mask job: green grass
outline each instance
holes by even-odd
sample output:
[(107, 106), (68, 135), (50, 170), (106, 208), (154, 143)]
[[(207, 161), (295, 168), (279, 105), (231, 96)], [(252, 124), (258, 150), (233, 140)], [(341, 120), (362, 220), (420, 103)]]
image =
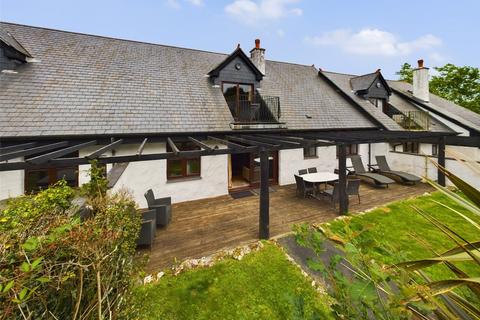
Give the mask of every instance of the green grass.
[[(388, 265), (400, 262), (435, 256), (432, 250), (440, 254), (456, 246), (454, 242), (415, 211), (412, 206), (416, 206), (422, 209), (448, 226), (469, 241), (480, 240), (480, 233), (472, 225), (456, 214), (432, 201), (435, 200), (454, 208), (479, 223), (480, 218), (464, 209), (453, 201), (440, 193), (436, 192), (429, 195), (395, 202), (385, 207), (376, 209), (363, 215), (353, 216), (348, 223), (351, 229), (356, 231), (365, 230), (358, 237), (359, 242), (362, 249), (377, 260)], [(446, 267), (441, 264), (424, 269), (433, 280), (439, 280), (454, 277), (453, 273)], [(480, 277), (480, 270), (474, 263), (467, 262), (455, 264), (472, 277)], [(335, 220), (327, 228), (339, 235), (344, 235), (345, 222), (341, 220)], [(462, 294), (473, 298), (469, 291), (465, 289)], [(423, 243), (416, 239), (423, 239)]]
[(280, 249), (274, 245), (267, 242), (262, 250), (245, 256), (243, 260), (239, 261), (227, 259), (209, 268), (204, 268), (188, 271), (177, 276), (167, 275), (161, 278), (159, 282), (135, 288), (130, 302), (138, 319), (334, 319), (327, 303), (329, 297), (318, 293), (300, 272), (297, 267), (291, 264)]

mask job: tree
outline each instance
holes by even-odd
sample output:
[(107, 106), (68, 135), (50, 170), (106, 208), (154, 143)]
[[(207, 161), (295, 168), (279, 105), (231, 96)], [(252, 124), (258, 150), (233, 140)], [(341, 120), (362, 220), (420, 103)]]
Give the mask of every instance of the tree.
[[(447, 64), (442, 67), (437, 67), (433, 68), (439, 73), (431, 77), (429, 85), (430, 87), (430, 92), (453, 102), (459, 105), (478, 113), (480, 113), (480, 69), (475, 67), (465, 66), (462, 67), (451, 64)], [(413, 84), (413, 69), (411, 65), (405, 62), (397, 73), (399, 76), (399, 80)]]
[(411, 85), (413, 82), (413, 70), (412, 66), (408, 63), (404, 63), (401, 67), (400, 71), (399, 71), (395, 74), (399, 75), (399, 80), (410, 83)]
[(442, 67), (436, 67), (435, 70), (439, 72), (439, 75), (432, 76), (430, 83), (430, 88), (431, 92), (475, 112), (480, 113), (480, 69), (478, 68), (466, 66), (460, 67), (451, 64), (447, 64)]

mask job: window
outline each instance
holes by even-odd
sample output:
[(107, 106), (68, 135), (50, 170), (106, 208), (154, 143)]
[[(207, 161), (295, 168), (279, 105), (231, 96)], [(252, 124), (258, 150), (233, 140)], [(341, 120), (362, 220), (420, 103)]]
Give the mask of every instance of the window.
[[(72, 167), (58, 167), (48, 168), (26, 169), (25, 174), (24, 185), (25, 193), (35, 193), (41, 190), (46, 188), (62, 179), (66, 181), (68, 186), (74, 187), (78, 187), (78, 166)], [(59, 158), (78, 157), (78, 151), (76, 152), (70, 153)], [(39, 154), (32, 154), (29, 158), (37, 156)]]
[(417, 142), (406, 142), (408, 143), (403, 143), (403, 152), (408, 153), (413, 153), (418, 154), (419, 152), (419, 143)]
[(242, 118), (248, 119), (249, 115), (244, 113), (249, 111), (251, 104), (253, 100), (253, 94), (254, 92), (252, 84), (245, 84), (224, 82), (223, 81), (222, 86), (223, 95), (232, 114), (236, 120), (246, 120)]
[[(357, 155), (358, 153), (358, 144), (347, 144), (346, 147), (346, 153), (347, 157), (353, 155)], [(338, 159), (339, 151), (338, 146), (337, 148), (337, 157)]]
[[(175, 179), (187, 177), (191, 177), (200, 176), (201, 159), (199, 156), (194, 158), (183, 159), (177, 160), (167, 160), (167, 179)], [(182, 151), (195, 150), (199, 150), (201, 149), (191, 142), (175, 142), (176, 146)], [(167, 152), (172, 152), (170, 147), (167, 143)]]
[(432, 156), (438, 156), (438, 145), (436, 144), (432, 144)]
[(41, 169), (25, 170), (25, 193), (34, 193), (46, 188), (51, 185), (62, 179), (66, 181), (68, 186), (74, 187), (78, 186), (78, 167), (64, 167), (60, 168), (47, 168)]
[(304, 158), (313, 158), (317, 157), (317, 149), (314, 145), (313, 147), (308, 147), (303, 149)]

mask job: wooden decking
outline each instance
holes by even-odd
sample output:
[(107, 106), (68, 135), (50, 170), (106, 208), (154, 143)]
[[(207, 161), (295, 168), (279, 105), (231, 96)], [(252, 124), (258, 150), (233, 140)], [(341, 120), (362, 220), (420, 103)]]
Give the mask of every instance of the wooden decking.
[[(151, 249), (142, 250), (150, 255), (147, 271), (154, 272), (186, 258), (197, 258), (211, 254), (221, 249), (233, 247), (246, 242), (258, 240), (259, 196), (252, 196), (234, 200), (230, 195), (219, 197), (186, 202), (173, 205), (173, 221), (167, 228), (157, 230), (155, 241)], [(295, 196), (295, 185), (273, 187), (276, 191), (270, 193), (270, 232), (271, 238), (291, 231), (293, 224), (304, 222), (323, 222), (333, 219), (338, 215), (328, 200), (303, 199)], [(415, 186), (392, 185), (387, 189), (378, 189), (363, 183), (360, 190), (362, 204), (358, 204), (356, 197), (350, 197), (350, 212), (359, 212), (397, 200), (419, 195), (432, 190), (429, 186), (421, 183)]]

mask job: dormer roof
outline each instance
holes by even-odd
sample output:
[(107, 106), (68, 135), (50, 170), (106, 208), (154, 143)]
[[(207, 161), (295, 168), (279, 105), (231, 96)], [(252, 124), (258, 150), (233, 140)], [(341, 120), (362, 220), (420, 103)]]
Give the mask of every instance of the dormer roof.
[(9, 49), (5, 53), (8, 58), (10, 58), (23, 61), (25, 62), (27, 57), (32, 59), (32, 56), (9, 32), (3, 29), (0, 29), (0, 42)]
[(262, 73), (255, 65), (239, 46), (219, 64), (212, 70), (208, 73), (211, 77), (218, 77), (221, 70), (237, 57), (238, 57), (244, 61), (245, 63), (251, 70), (255, 75), (257, 81), (261, 81), (263, 79), (263, 75)]
[(376, 71), (372, 73), (354, 77), (350, 79), (350, 83), (353, 90), (357, 93), (361, 95), (365, 94), (371, 88), (374, 83), (381, 82), (383, 86), (387, 91), (389, 96), (393, 93), (391, 89), (379, 70)]

